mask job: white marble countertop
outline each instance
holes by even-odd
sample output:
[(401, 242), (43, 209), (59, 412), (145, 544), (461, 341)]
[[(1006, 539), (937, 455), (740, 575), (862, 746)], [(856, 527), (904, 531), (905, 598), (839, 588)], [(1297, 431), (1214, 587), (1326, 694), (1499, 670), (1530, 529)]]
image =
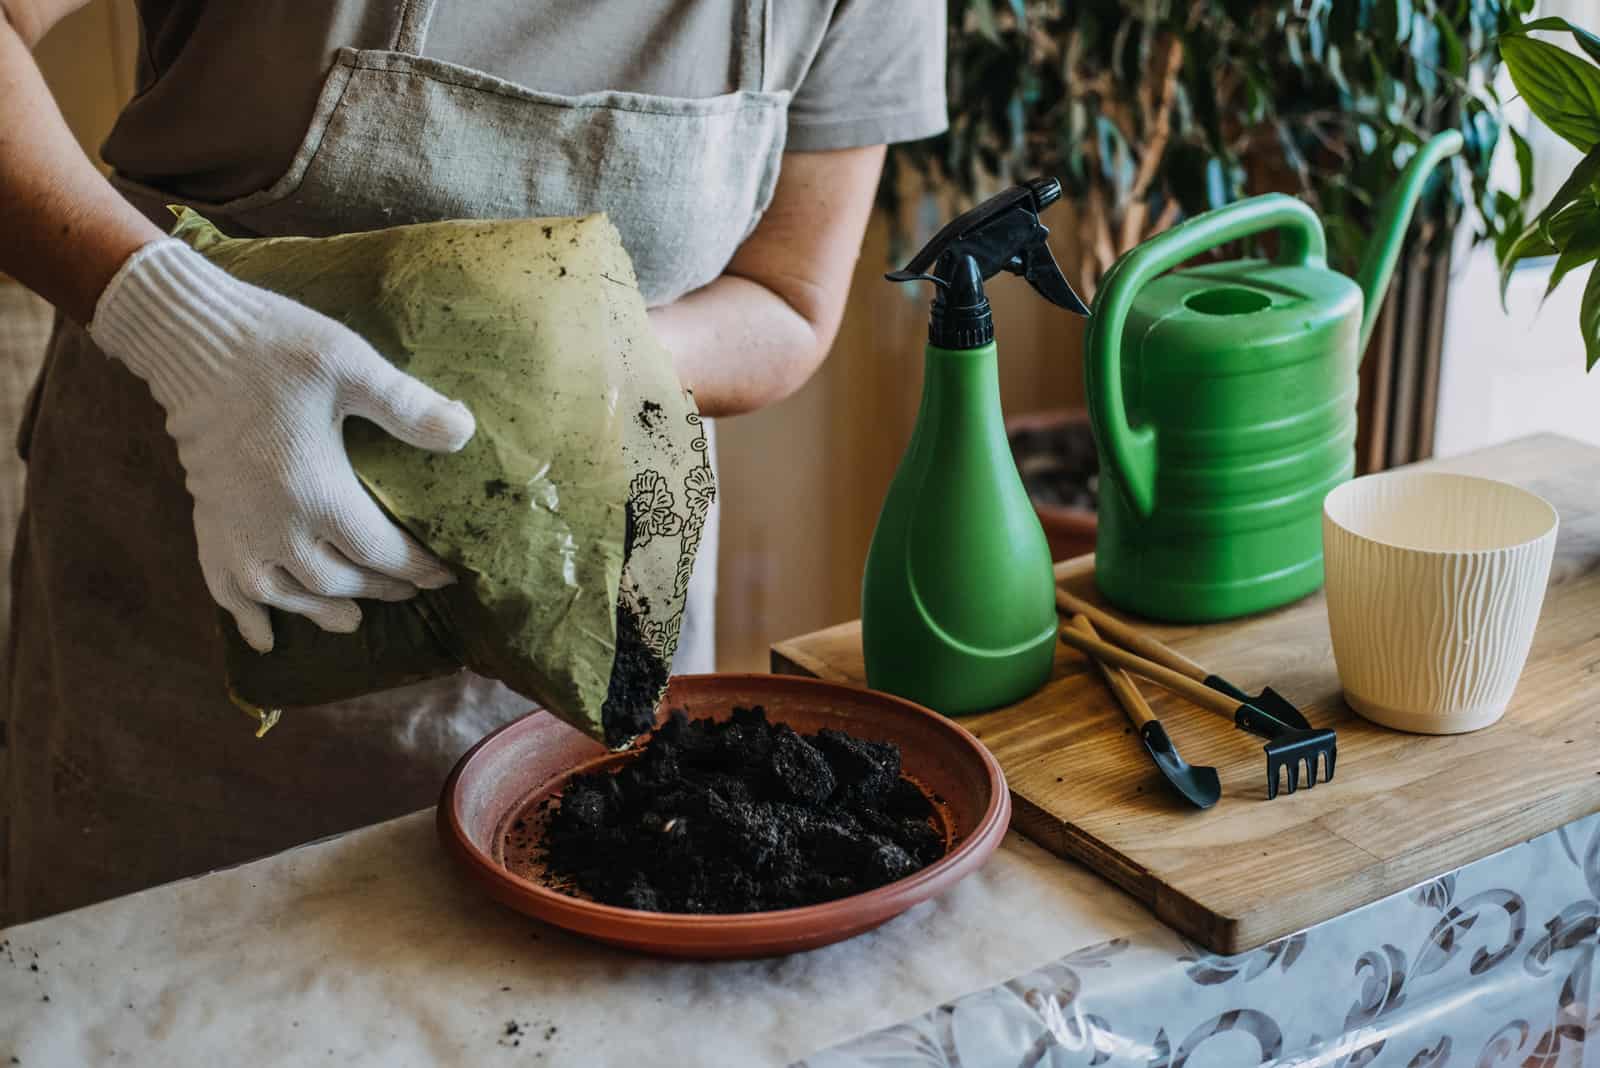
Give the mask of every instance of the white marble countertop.
[(981, 872), (876, 931), (837, 946), (775, 960), (708, 964), (655, 960), (581, 941), (495, 904), (454, 867), (436, 840), (432, 812), (422, 812), (238, 867), (0, 931), (0, 1065), (159, 1064), (342, 1064), (779, 1065), (1008, 979), (1091, 943), (1162, 927), (1144, 908), (1088, 872), (1012, 835)]

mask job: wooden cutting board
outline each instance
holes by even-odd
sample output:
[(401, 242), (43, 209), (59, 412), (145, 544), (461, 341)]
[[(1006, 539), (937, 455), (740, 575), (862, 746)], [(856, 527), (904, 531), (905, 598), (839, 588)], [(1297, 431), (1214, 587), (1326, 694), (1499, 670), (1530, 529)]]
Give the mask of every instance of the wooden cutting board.
[[(1097, 674), (1076, 653), (1059, 646), (1052, 678), (1043, 689), (1017, 705), (961, 720), (998, 756), (1013, 790), (1015, 827), (1056, 854), (1078, 860), (1144, 902), (1165, 922), (1217, 953), (1238, 953), (1328, 919), (1600, 810), (1600, 449), (1547, 434), (1416, 468), (1476, 474), (1511, 481), (1537, 492), (1558, 509), (1561, 523), (1550, 587), (1528, 664), (1505, 719), (1475, 734), (1441, 737), (1400, 734), (1362, 721), (1342, 701), (1321, 594), (1272, 613), (1203, 627), (1135, 623), (1251, 693), (1269, 684), (1300, 706), (1314, 725), (1336, 728), (1340, 744), (1334, 781), (1268, 802), (1262, 743), (1149, 684), (1139, 684), (1188, 762), (1218, 767), (1224, 798), (1211, 811), (1194, 810), (1173, 798)], [(779, 643), (772, 651), (773, 669), (865, 685), (859, 622)], [(1056, 566), (1062, 585), (1103, 605), (1093, 585), (1091, 556)]]

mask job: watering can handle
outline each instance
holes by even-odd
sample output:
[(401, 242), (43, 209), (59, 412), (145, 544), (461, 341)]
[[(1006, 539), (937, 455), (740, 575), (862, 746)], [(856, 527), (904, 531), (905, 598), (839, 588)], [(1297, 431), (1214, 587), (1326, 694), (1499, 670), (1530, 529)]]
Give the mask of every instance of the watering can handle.
[(1128, 252), (1108, 271), (1096, 295), (1086, 335), (1085, 356), (1086, 394), (1093, 430), (1114, 481), (1125, 490), (1138, 514), (1149, 515), (1154, 507), (1155, 461), (1155, 431), (1149, 426), (1134, 428), (1128, 422), (1122, 387), (1121, 346), (1127, 317), (1139, 290), (1158, 275), (1217, 246), (1269, 230), (1282, 230), (1278, 261), (1285, 264), (1323, 266), (1326, 260), (1325, 236), (1318, 216), (1303, 202), (1282, 194), (1265, 194), (1240, 201), (1190, 219)]

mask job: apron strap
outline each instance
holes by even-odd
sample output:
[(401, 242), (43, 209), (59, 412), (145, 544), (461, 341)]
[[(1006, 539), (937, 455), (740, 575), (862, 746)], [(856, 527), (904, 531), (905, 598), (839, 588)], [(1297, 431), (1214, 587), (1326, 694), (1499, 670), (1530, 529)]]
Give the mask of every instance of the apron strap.
[(765, 58), (769, 50), (770, 21), (769, 12), (770, 0), (745, 0), (738, 41), (739, 65), (735, 80), (735, 89), (750, 91), (767, 91)]
[(397, 29), (393, 46), (394, 51), (404, 54), (421, 56), (436, 0), (399, 0), (400, 10)]

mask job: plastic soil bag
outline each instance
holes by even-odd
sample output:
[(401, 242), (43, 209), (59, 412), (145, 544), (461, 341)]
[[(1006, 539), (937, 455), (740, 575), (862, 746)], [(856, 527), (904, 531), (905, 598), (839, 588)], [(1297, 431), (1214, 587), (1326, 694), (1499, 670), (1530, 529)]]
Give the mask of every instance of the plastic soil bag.
[(236, 276), (304, 303), (354, 329), (395, 365), (471, 409), (477, 434), (460, 453), (443, 456), (407, 446), (360, 418), (347, 418), (343, 433), (352, 464), (365, 486), (389, 515), (457, 573), (456, 584), (397, 604), (362, 600), (362, 625), (354, 634), (331, 634), (300, 616), (271, 610), (274, 651), (260, 655), (244, 644), (230, 618), (221, 614), (230, 695), (269, 728), (283, 709), (346, 699), (468, 669), (500, 681), (596, 739), (617, 748), (650, 727), (677, 642), (690, 572), (715, 487), (700, 419), (648, 325), (646, 308), (618, 233), (605, 217), (439, 222), (324, 238), (229, 239), (193, 211), (179, 208), (175, 235)]

